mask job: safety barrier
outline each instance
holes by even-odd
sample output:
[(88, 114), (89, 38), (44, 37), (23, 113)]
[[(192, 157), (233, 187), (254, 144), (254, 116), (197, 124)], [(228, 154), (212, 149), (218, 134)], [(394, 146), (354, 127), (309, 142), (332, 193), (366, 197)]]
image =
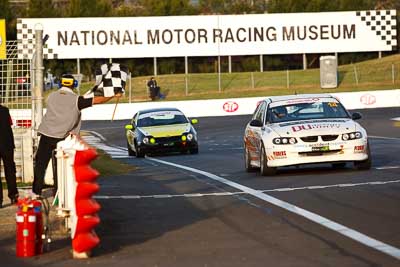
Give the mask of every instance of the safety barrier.
[(56, 155), (57, 161), (57, 184), (58, 188), (55, 200), (57, 202), (57, 215), (65, 218), (65, 224), (66, 228), (71, 230), (73, 258), (86, 258), (90, 256), (92, 248), (98, 245), (100, 241), (92, 229), (101, 222), (97, 214), (100, 209), (100, 205), (91, 197), (99, 190), (99, 186), (95, 182), (98, 172), (90, 167), (90, 163), (97, 155), (96, 151), (75, 135), (70, 135), (65, 140), (58, 143)]

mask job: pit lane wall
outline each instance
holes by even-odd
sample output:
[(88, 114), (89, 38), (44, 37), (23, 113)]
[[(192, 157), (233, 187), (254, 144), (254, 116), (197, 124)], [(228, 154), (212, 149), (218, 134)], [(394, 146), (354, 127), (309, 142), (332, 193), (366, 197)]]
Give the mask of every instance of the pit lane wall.
[[(253, 114), (258, 102), (268, 97), (264, 97), (239, 98), (225, 99), (199, 100), (183, 101), (162, 101), (125, 104), (119, 104), (117, 107), (114, 120), (118, 120), (131, 119), (138, 110), (153, 108), (168, 107), (174, 107), (180, 109), (189, 117), (227, 116), (234, 115), (240, 115)], [(400, 107), (400, 88), (393, 90), (365, 91), (360, 92), (330, 93), (339, 99), (347, 109), (362, 109), (373, 108)], [(115, 104), (104, 104), (100, 105), (96, 105), (90, 108), (83, 110), (82, 115), (82, 120), (111, 120)]]

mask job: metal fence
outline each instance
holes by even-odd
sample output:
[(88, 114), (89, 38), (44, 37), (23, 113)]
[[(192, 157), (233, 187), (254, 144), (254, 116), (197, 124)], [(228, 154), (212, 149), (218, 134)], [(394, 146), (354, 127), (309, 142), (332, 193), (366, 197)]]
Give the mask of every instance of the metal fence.
[[(220, 73), (201, 73), (162, 75), (155, 76), (161, 91), (182, 99), (194, 97), (202, 98), (220, 93), (231, 93), (240, 96), (241, 94), (252, 95), (252, 92), (279, 93), (288, 94), (287, 89), (293, 89), (316, 90), (321, 89), (320, 84), (320, 69), (310, 69), (306, 70), (291, 70), (277, 71), (255, 72)], [(368, 88), (382, 89), (399, 88), (400, 84), (400, 62), (391, 62), (383, 58), (381, 63), (371, 65), (367, 64), (355, 64), (339, 66), (337, 70), (338, 74), (338, 85), (337, 89), (346, 90), (350, 90), (363, 87)], [(148, 93), (147, 82), (150, 77), (132, 77), (131, 85), (127, 87), (127, 92), (133, 100), (148, 100)]]
[(0, 103), (5, 106), (6, 106), (11, 110), (14, 123), (14, 126), (19, 127), (30, 127), (30, 112), (27, 111), (31, 109), (31, 60), (27, 59), (18, 59), (17, 41), (7, 41), (6, 43), (7, 55), (5, 60), (0, 60)]
[[(0, 103), (9, 108), (13, 121), (13, 130), (16, 149), (14, 155), (14, 160), (16, 164), (16, 174), (18, 181), (27, 182), (31, 180), (33, 176), (32, 151), (31, 115), (31, 67), (31, 60), (23, 59), (25, 60), (18, 59), (17, 41), (6, 41), (6, 47), (7, 51), (5, 60), (0, 60)], [(0, 168), (0, 177), (4, 178), (4, 170), (2, 165)]]

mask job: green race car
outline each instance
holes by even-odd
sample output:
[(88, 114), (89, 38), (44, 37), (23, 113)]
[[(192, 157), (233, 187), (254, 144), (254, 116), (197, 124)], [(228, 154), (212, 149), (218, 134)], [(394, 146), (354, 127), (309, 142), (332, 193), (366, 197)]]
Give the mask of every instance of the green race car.
[(175, 108), (157, 108), (138, 111), (133, 117), (130, 123), (125, 126), (126, 132), (128, 152), (130, 156), (143, 157), (147, 154), (151, 154), (167, 152), (175, 152), (197, 154), (198, 152), (198, 146), (197, 133), (193, 126), (194, 124), (199, 123), (197, 119), (190, 120), (179, 110)]

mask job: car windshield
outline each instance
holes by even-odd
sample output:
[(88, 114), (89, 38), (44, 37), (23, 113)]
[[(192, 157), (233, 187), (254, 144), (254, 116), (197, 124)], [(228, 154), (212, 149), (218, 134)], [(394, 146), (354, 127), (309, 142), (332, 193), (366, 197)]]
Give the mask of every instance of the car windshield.
[(153, 112), (141, 114), (138, 119), (137, 125), (138, 127), (142, 127), (161, 126), (166, 125), (181, 124), (188, 123), (186, 116), (182, 113), (178, 111), (160, 111), (156, 112)]
[(332, 98), (314, 98), (310, 99), (305, 99), (282, 101), (271, 103), (267, 111), (268, 122), (272, 123), (312, 119), (342, 118), (349, 118), (349, 115), (343, 106), (336, 99)]

